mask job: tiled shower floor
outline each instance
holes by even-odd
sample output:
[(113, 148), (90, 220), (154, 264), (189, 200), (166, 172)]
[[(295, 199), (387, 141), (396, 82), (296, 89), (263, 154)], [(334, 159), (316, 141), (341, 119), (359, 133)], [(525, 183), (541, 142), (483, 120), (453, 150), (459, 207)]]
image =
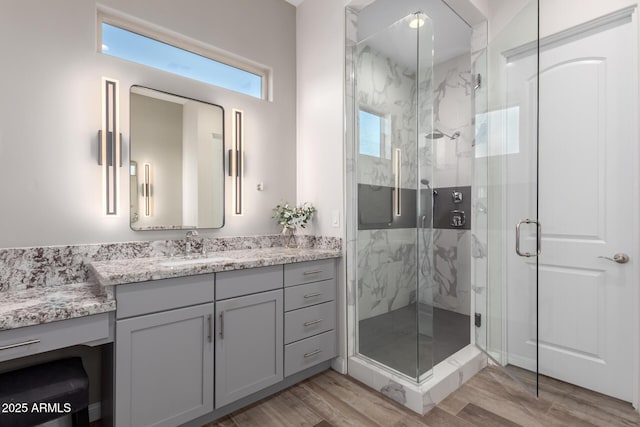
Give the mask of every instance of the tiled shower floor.
[[(416, 313), (416, 303), (381, 315), (359, 321), (359, 353), (411, 377), (417, 377), (418, 369), (420, 375), (470, 343), (470, 317), (450, 311), (437, 308), (433, 308), (433, 316), (430, 315), (430, 307), (418, 304), (419, 313)], [(415, 322), (417, 314), (419, 322)]]

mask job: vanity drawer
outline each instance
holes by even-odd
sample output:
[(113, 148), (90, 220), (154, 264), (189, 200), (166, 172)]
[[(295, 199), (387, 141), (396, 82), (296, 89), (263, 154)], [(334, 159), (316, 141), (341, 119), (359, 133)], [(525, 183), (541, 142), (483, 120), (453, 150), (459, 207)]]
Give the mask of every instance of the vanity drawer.
[(210, 302), (214, 301), (214, 274), (190, 276), (172, 279), (165, 279), (125, 285), (119, 285), (115, 287), (117, 303), (117, 319), (141, 315)]
[(285, 377), (313, 366), (319, 363), (332, 358), (336, 356), (336, 338), (335, 331), (330, 331), (285, 346)]
[(112, 320), (108, 312), (100, 314), (66, 320), (4, 331), (0, 331), (0, 361), (8, 360), (71, 346), (89, 343), (114, 337), (110, 332), (110, 327)]
[(294, 310), (312, 305), (334, 300), (336, 295), (336, 283), (335, 279), (321, 281), (302, 285), (289, 287), (285, 288), (285, 311)]
[(335, 263), (334, 259), (328, 259), (324, 260), (310, 261), (291, 264), (286, 264), (284, 267), (284, 280), (285, 286), (290, 286), (313, 282), (335, 278)]
[(226, 299), (256, 293), (283, 288), (283, 265), (271, 266), (231, 271), (216, 273), (216, 300)]
[(285, 313), (285, 344), (287, 344), (307, 338), (317, 334), (335, 329), (336, 319), (336, 306), (334, 301), (325, 303)]

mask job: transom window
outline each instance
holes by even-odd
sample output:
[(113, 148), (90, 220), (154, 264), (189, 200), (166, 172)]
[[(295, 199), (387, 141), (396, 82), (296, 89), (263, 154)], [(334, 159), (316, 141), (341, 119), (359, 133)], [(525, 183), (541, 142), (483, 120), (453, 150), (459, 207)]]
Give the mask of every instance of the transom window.
[(100, 19), (101, 31), (100, 49), (102, 53), (196, 80), (262, 99), (266, 99), (265, 80), (266, 72), (261, 73), (259, 69), (249, 71), (173, 45), (138, 33)]

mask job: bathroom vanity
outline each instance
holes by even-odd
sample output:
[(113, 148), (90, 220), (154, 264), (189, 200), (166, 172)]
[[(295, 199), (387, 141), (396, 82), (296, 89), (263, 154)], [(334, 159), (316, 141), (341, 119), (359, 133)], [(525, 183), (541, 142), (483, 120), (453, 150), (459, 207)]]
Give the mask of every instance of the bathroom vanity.
[(271, 247), (256, 249), (219, 251), (206, 256), (138, 258), (93, 262), (89, 267), (94, 279), (90, 282), (2, 292), (7, 301), (0, 310), (0, 362), (75, 345), (103, 345), (103, 387), (101, 411), (104, 425), (129, 426), (200, 426), (329, 368), (331, 359), (336, 356), (336, 259), (342, 251), (334, 249), (293, 249)]
[[(96, 263), (92, 265), (99, 281), (113, 287), (117, 304), (112, 368), (105, 371), (112, 372), (113, 402), (113, 424), (119, 426), (153, 426), (201, 425), (327, 368), (336, 353), (336, 262), (319, 251), (270, 248), (259, 251), (227, 251), (216, 257), (153, 261), (153, 266), (141, 259)], [(295, 259), (282, 258), (283, 254), (298, 255)], [(300, 255), (310, 261), (297, 261)]]

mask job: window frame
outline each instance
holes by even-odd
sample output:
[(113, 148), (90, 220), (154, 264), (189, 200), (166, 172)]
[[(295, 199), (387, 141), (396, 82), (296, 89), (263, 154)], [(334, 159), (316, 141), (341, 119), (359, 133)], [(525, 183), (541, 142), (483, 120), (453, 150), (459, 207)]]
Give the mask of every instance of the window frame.
[[(154, 25), (142, 20), (130, 17), (102, 6), (97, 8), (96, 47), (97, 52), (102, 54), (102, 24), (105, 23), (168, 45), (241, 70), (259, 76), (261, 80), (261, 94), (260, 98), (225, 87), (182, 76), (191, 80), (196, 81), (215, 87), (267, 101), (272, 101), (272, 69), (256, 62), (218, 48), (168, 29)], [(161, 71), (168, 72), (160, 69), (136, 62), (138, 64)], [(133, 62), (123, 58), (119, 58), (128, 62)]]

